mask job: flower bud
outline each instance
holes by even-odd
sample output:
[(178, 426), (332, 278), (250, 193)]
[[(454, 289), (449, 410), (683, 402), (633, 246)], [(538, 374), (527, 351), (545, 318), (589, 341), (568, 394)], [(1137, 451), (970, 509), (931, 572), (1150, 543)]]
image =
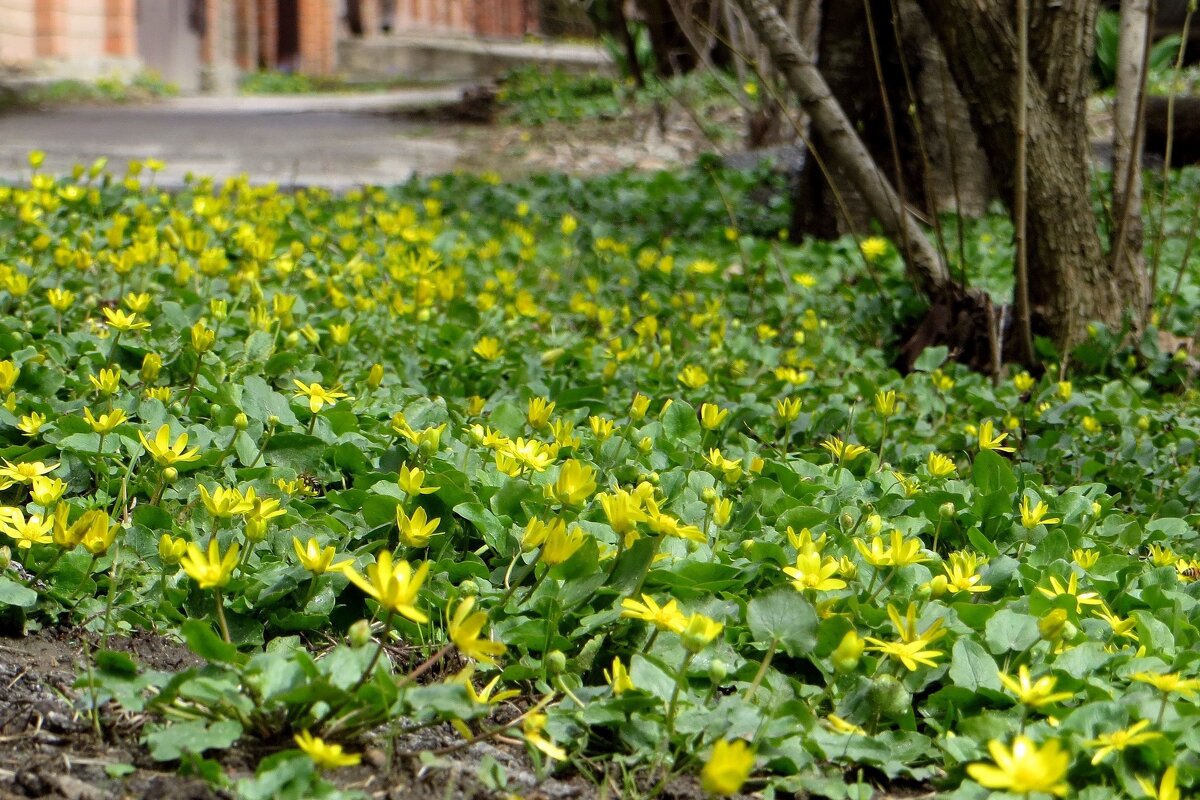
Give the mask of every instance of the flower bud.
[(711, 487), (707, 487), (701, 491), (701, 498), (705, 504), (710, 505), (716, 501), (719, 496), (715, 489)]
[(831, 655), (831, 659), (835, 670), (840, 673), (852, 672), (858, 665), (865, 646), (865, 642), (856, 631), (852, 630), (846, 633)]
[(463, 597), (468, 597), (477, 596), (479, 593), (479, 588), (476, 582), (471, 579), (466, 579), (459, 584), (459, 590)]
[(847, 512), (843, 512), (840, 516), (839, 520), (842, 528), (846, 529), (852, 527), (854, 523), (854, 518)]
[(384, 367), (377, 363), (372, 365), (368, 374), (367, 381), (368, 387), (372, 389), (378, 388), (381, 384), (384, 376)]
[(270, 415), (267, 420), (268, 427), (273, 429), (277, 427), (281, 422), (280, 418), (276, 415)]
[(1045, 614), (1038, 622), (1038, 628), (1042, 638), (1048, 641), (1056, 641), (1062, 638), (1069, 623), (1067, 612), (1059, 607)]
[(948, 578), (944, 575), (935, 575), (928, 583), (929, 595), (934, 599), (940, 598), (946, 593), (948, 586)]
[(892, 718), (902, 716), (911, 708), (912, 700), (912, 694), (897, 678), (891, 675), (885, 674), (874, 679), (869, 690), (869, 699), (877, 712), (886, 717)]
[(351, 626), (348, 632), (348, 636), (351, 646), (355, 648), (361, 648), (366, 646), (371, 643), (372, 639), (371, 627), (369, 621), (365, 619), (360, 619)]
[(719, 684), (728, 676), (728, 667), (725, 662), (718, 658), (713, 658), (709, 665), (708, 674), (710, 681), (714, 684)]
[(172, 466), (168, 466), (163, 471), (163, 479), (167, 484), (174, 483), (178, 478), (178, 469)]
[(551, 674), (561, 674), (566, 670), (567, 664), (567, 659), (565, 654), (560, 650), (553, 650), (545, 655), (544, 662), (548, 672)]
[(956, 514), (956, 507), (953, 502), (947, 501), (939, 506), (938, 513), (944, 519), (952, 519)]
[(234, 427), (239, 431), (243, 431), (247, 429), (249, 422), (248, 416), (243, 412), (239, 412), (235, 417), (233, 423)]
[(640, 438), (637, 444), (638, 451), (644, 455), (649, 454), (653, 449), (653, 442), (651, 438), (647, 436)]
[(0, 546), (0, 572), (4, 572), (10, 567), (12, 559), (11, 548), (5, 544), (4, 546)]
[(143, 382), (147, 384), (153, 383), (159, 375), (162, 367), (162, 360), (160, 356), (154, 353), (146, 353), (143, 360), (140, 372), (140, 376)]

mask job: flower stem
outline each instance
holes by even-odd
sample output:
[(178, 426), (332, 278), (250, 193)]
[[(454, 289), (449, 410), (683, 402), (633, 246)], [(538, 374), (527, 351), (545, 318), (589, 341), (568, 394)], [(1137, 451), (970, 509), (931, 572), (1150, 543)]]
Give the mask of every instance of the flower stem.
[(231, 639), (223, 607), (223, 598), (220, 589), (214, 589), (215, 608), (218, 622), (223, 638), (226, 643), (231, 643)]

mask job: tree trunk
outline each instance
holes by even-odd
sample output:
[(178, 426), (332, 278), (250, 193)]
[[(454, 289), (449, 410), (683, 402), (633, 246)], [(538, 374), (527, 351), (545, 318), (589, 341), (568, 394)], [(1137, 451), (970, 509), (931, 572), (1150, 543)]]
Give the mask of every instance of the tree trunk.
[[(949, 211), (975, 217), (983, 213), (993, 194), (987, 163), (974, 132), (967, 108), (948, 72), (939, 47), (920, 10), (912, 0), (841, 0), (823, 3), (817, 63), (838, 102), (861, 134), (871, 155), (902, 192), (906, 204), (928, 216)], [(793, 233), (827, 239), (867, 229), (871, 216), (861, 198), (854, 191), (842, 194), (851, 216), (849, 220), (841, 219), (829, 186), (819, 167), (810, 160), (801, 174), (793, 198)], [(899, 176), (890, 140), (887, 120), (871, 49), (865, 5), (870, 8), (900, 159)], [(823, 143), (814, 135), (814, 147), (820, 152)], [(834, 183), (845, 184), (835, 169)]]
[[(1126, 261), (1108, 268), (1091, 203), (1085, 110), (1096, 8), (1094, 0), (1062, 0), (1056, 3), (1034, 3), (1030, 13), (1030, 76), (1027, 111), (1029, 289), (1036, 331), (1049, 335), (1061, 348), (1083, 340), (1088, 321), (1099, 321), (1119, 330), (1126, 311), (1141, 309), (1146, 292), (1144, 271)], [(952, 73), (966, 99), (1003, 199), (1012, 207), (1015, 185), (1016, 147), (1014, 99), (1017, 95), (1017, 42), (1011, 3), (971, 0), (918, 0), (945, 52)]]
[[(1122, 4), (1115, 91), (1113, 146), (1113, 207), (1114, 236), (1112, 255), (1114, 271), (1144, 271), (1142, 201), (1142, 179), (1141, 156), (1144, 134), (1143, 113), (1147, 63), (1152, 26), (1151, 0), (1124, 0)], [(1139, 319), (1147, 313), (1151, 297), (1138, 297), (1137, 301), (1147, 303), (1137, 308)]]
[(941, 300), (957, 292), (944, 264), (915, 218), (902, 204), (890, 179), (875, 162), (851, 122), (841, 108), (807, 50), (798, 42), (770, 0), (736, 0), (755, 32), (771, 53), (775, 68), (783, 75), (802, 108), (810, 117), (813, 133), (822, 143), (822, 149), (815, 154), (839, 168), (850, 184), (861, 196), (886, 233), (896, 242), (906, 242), (908, 249), (906, 263), (910, 275), (919, 288), (934, 300)]

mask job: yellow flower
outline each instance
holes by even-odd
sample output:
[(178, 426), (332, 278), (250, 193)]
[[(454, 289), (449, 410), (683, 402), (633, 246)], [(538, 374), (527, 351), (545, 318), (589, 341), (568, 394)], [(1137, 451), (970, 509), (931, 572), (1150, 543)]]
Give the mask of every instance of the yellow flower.
[(4, 467), (0, 467), (0, 489), (7, 488), (14, 484), (31, 484), (34, 478), (46, 475), (59, 467), (57, 463), (48, 465), (41, 461), (25, 462), (14, 464), (3, 458)]
[(520, 436), (516, 440), (504, 442), (498, 445), (496, 453), (498, 467), (500, 463), (500, 455), (514, 462), (520, 471), (531, 469), (536, 472), (541, 472), (548, 468), (555, 461), (555, 454), (552, 447), (534, 439), (527, 440)]
[(850, 461), (867, 452), (868, 448), (860, 445), (848, 443), (837, 437), (831, 437), (819, 445), (830, 452), (836, 462), (841, 463), (846, 461)]
[(702, 649), (712, 642), (723, 630), (723, 624), (705, 615), (698, 613), (694, 613), (683, 621), (682, 628), (678, 631), (684, 648), (694, 653)]
[(98, 375), (89, 375), (89, 380), (95, 390), (104, 395), (111, 395), (116, 393), (120, 389), (121, 375), (121, 370), (115, 367), (111, 369), (101, 369)]
[(294, 736), (294, 740), (301, 751), (307, 755), (319, 769), (332, 769), (360, 764), (361, 760), (361, 754), (346, 753), (341, 745), (328, 743), (304, 730)]
[(793, 586), (799, 591), (810, 589), (817, 591), (832, 591), (845, 588), (847, 584), (844, 580), (832, 577), (839, 571), (839, 562), (833, 558), (827, 558), (823, 561), (818, 553), (802, 553), (797, 554), (795, 567), (784, 567), (784, 573), (791, 577)]
[(730, 413), (729, 409), (721, 409), (713, 403), (703, 403), (700, 408), (700, 420), (703, 428), (710, 431), (715, 430), (723, 423)]
[(1151, 781), (1138, 777), (1138, 782), (1141, 787), (1152, 800), (1181, 800), (1182, 795), (1177, 784), (1177, 768), (1173, 765), (1165, 769), (1160, 785), (1156, 788)]
[(27, 436), (34, 436), (39, 433), (47, 421), (46, 415), (34, 411), (27, 415), (22, 416), (18, 422), (17, 428)]
[(425, 471), (418, 468), (411, 468), (406, 464), (400, 467), (398, 481), (399, 488), (411, 497), (436, 492), (439, 488), (435, 486), (426, 486), (424, 483), (426, 475)]
[(960, 553), (952, 553), (949, 560), (950, 564), (943, 564), (943, 568), (947, 582), (947, 591), (954, 593), (961, 591), (972, 593), (982, 593), (990, 590), (991, 586), (979, 584), (983, 576), (977, 574), (978, 564), (973, 556), (966, 556)]
[(712, 519), (715, 525), (719, 527), (724, 527), (729, 521), (731, 517), (733, 509), (733, 502), (731, 498), (716, 498), (712, 504)]
[(318, 413), (325, 404), (334, 405), (341, 399), (350, 397), (346, 393), (339, 391), (337, 385), (332, 389), (326, 389), (318, 383), (305, 384), (297, 379), (292, 379), (298, 390), (294, 397), (304, 397), (308, 399), (310, 411), (314, 414)]
[(994, 764), (976, 763), (967, 766), (967, 771), (971, 778), (986, 788), (1005, 790), (1018, 794), (1028, 794), (1034, 792), (1043, 792), (1063, 797), (1069, 789), (1064, 779), (1070, 764), (1069, 754), (1063, 750), (1057, 740), (1050, 740), (1041, 749), (1028, 737), (1020, 735), (1014, 739), (1011, 750), (998, 740), (989, 741), (988, 748)]
[(170, 426), (164, 423), (156, 433), (153, 441), (148, 440), (143, 433), (139, 431), (139, 438), (143, 446), (159, 466), (166, 467), (181, 463), (191, 462), (199, 459), (198, 448), (186, 449), (189, 436), (185, 433), (181, 433), (172, 445), (170, 441)]
[(1102, 735), (1084, 742), (1085, 746), (1098, 748), (1091, 761), (1093, 765), (1100, 764), (1109, 754), (1122, 752), (1128, 747), (1137, 746), (1161, 737), (1161, 733), (1143, 730), (1151, 724), (1149, 720), (1143, 719), (1126, 728)]
[(121, 332), (126, 332), (142, 330), (150, 328), (150, 323), (143, 321), (138, 321), (136, 313), (127, 314), (119, 310), (114, 310), (107, 307), (102, 309), (105, 318), (110, 326)]
[(1036, 505), (1031, 504), (1029, 496), (1022, 496), (1020, 507), (1021, 525), (1027, 529), (1036, 528), (1039, 524), (1050, 525), (1061, 523), (1060, 518), (1044, 518), (1049, 511), (1048, 505), (1043, 501), (1039, 499)]
[(800, 398), (783, 398), (775, 400), (775, 406), (776, 414), (785, 425), (795, 421), (799, 416), (801, 409), (801, 402)]
[(68, 290), (60, 288), (52, 288), (47, 291), (47, 301), (53, 309), (61, 314), (66, 311), (73, 305), (75, 298), (75, 294)]
[(911, 641), (886, 642), (872, 637), (865, 637), (865, 641), (871, 644), (867, 649), (879, 652), (901, 662), (905, 668), (914, 672), (921, 664), (932, 667), (937, 666), (936, 658), (943, 656), (943, 651), (927, 649), (929, 642), (923, 638), (917, 638)]
[(1024, 394), (1030, 391), (1036, 383), (1035, 379), (1025, 370), (1013, 376), (1013, 383), (1015, 387), (1020, 394)]
[(108, 514), (101, 510), (92, 510), (85, 513), (73, 526), (77, 530), (76, 536), (85, 549), (94, 555), (102, 555), (113, 542), (119, 529), (118, 525), (112, 524)]
[(1032, 680), (1029, 668), (1025, 665), (1020, 665), (1017, 680), (1003, 672), (999, 672), (999, 678), (1005, 687), (1016, 696), (1019, 702), (1034, 709), (1071, 699), (1075, 695), (1071, 692), (1055, 692), (1056, 678), (1051, 675), (1044, 675), (1036, 681)]
[(680, 383), (691, 389), (698, 389), (709, 383), (709, 378), (704, 369), (696, 365), (686, 365), (680, 372), (677, 377)]
[(556, 404), (543, 397), (537, 396), (529, 399), (527, 409), (527, 418), (530, 426), (536, 430), (540, 430), (546, 427), (549, 423), (550, 417), (554, 410)]
[(214, 518), (228, 518), (245, 514), (253, 509), (253, 501), (249, 500), (236, 488), (216, 487), (210, 492), (203, 484), (198, 484), (198, 489), (204, 506)]
[(853, 724), (843, 718), (831, 713), (825, 718), (831, 728), (838, 733), (851, 734), (863, 736), (868, 736), (866, 730), (859, 726)]
[(889, 247), (888, 241), (884, 237), (873, 236), (862, 240), (859, 244), (860, 251), (865, 259), (869, 262), (874, 263), (887, 254)]
[(36, 476), (32, 479), (30, 495), (33, 500), (44, 508), (48, 508), (61, 499), (67, 488), (66, 482), (57, 478), (49, 478), (45, 476)]
[(126, 307), (136, 314), (144, 314), (149, 308), (152, 302), (152, 296), (147, 292), (140, 293), (134, 292), (129, 292), (122, 300)]
[(240, 546), (236, 543), (232, 544), (223, 558), (220, 553), (215, 535), (209, 542), (207, 554), (194, 543), (188, 543), (187, 553), (180, 561), (180, 565), (186, 574), (196, 581), (201, 589), (220, 589), (228, 583), (237, 564)]
[(626, 618), (638, 619), (652, 623), (660, 630), (678, 632), (682, 630), (687, 619), (678, 608), (677, 600), (672, 599), (660, 607), (651, 596), (642, 593), (640, 602), (630, 598), (624, 598), (621, 602), (622, 612), (621, 617)]
[(803, 528), (798, 535), (789, 525), (786, 530), (787, 538), (798, 554), (813, 554), (820, 553), (827, 541), (828, 537), (825, 533), (814, 539), (809, 528)]
[(421, 587), (429, 570), (429, 562), (424, 562), (414, 572), (407, 560), (397, 560), (393, 563), (392, 553), (385, 551), (380, 552), (375, 563), (368, 566), (366, 579), (349, 563), (342, 569), (348, 579), (390, 612), (397, 613), (414, 622), (423, 623), (428, 622), (428, 616), (417, 608), (415, 604)]
[(1195, 697), (1200, 690), (1200, 679), (1194, 678), (1183, 678), (1178, 672), (1162, 673), (1153, 673), (1142, 671), (1131, 675), (1132, 680), (1149, 684), (1165, 694), (1174, 692), (1185, 697)]
[(557, 479), (545, 487), (546, 498), (566, 506), (581, 506), (596, 490), (596, 470), (576, 459), (569, 459), (561, 465)]
[(484, 336), (479, 339), (472, 349), (473, 352), (485, 361), (494, 361), (504, 353), (497, 338), (489, 336)]
[(54, 526), (54, 518), (44, 518), (39, 514), (30, 515), (27, 520), (20, 508), (10, 507), (2, 507), (0, 511), (0, 531), (15, 541), (19, 549), (30, 549), (33, 544), (48, 544), (53, 542), (52, 530)]
[(635, 394), (630, 406), (630, 417), (632, 421), (639, 421), (645, 417), (649, 407), (650, 401), (649, 397), (639, 392)]
[(1087, 415), (1082, 418), (1080, 422), (1081, 427), (1085, 433), (1092, 434), (1099, 433), (1102, 429), (1101, 423), (1093, 416)]
[(617, 534), (625, 537), (626, 546), (630, 545), (637, 535), (637, 524), (646, 518), (637, 498), (625, 490), (619, 489), (613, 492), (598, 494), (598, 499), (608, 521), (610, 525)]
[(935, 452), (929, 452), (927, 459), (927, 469), (931, 476), (937, 478), (946, 477), (955, 474), (956, 470), (955, 462), (948, 456)]
[(1076, 601), (1076, 613), (1081, 613), (1084, 605), (1103, 605), (1103, 601), (1096, 592), (1079, 592), (1077, 576), (1073, 571), (1065, 588), (1056, 576), (1051, 576), (1049, 580), (1051, 588), (1037, 587), (1038, 591), (1044, 596), (1052, 600), (1064, 595), (1072, 596)]
[(118, 408), (103, 414), (98, 418), (93, 415), (90, 409), (85, 407), (84, 412), (84, 416), (85, 420), (94, 433), (107, 434), (126, 421), (127, 417), (124, 411)]
[(495, 665), (495, 657), (502, 655), (507, 648), (503, 643), (480, 638), (480, 634), (487, 623), (488, 615), (483, 611), (472, 612), (475, 602), (475, 597), (467, 597), (459, 603), (448, 623), (447, 629), (451, 640), (462, 655), (482, 663)]
[(918, 539), (905, 540), (900, 530), (893, 530), (890, 535), (889, 545), (885, 550), (882, 538), (878, 536), (873, 537), (869, 548), (861, 539), (855, 539), (853, 543), (865, 560), (874, 567), (889, 566), (899, 567), (922, 562), (929, 560), (921, 554), (921, 543)]
[(1070, 399), (1073, 392), (1073, 388), (1070, 381), (1059, 381), (1056, 386), (1056, 392), (1059, 398), (1064, 402)]
[(215, 342), (216, 333), (207, 327), (203, 319), (193, 325), (189, 330), (192, 347), (198, 354), (202, 354), (211, 349)]
[(539, 558), (549, 566), (555, 566), (566, 561), (583, 545), (585, 537), (584, 531), (578, 527), (572, 527), (568, 533), (565, 525), (559, 520), (559, 524), (550, 527)]
[(613, 434), (615, 426), (614, 421), (601, 416), (591, 415), (588, 419), (589, 426), (597, 440), (601, 442), (605, 441)]
[(168, 565), (177, 564), (187, 552), (187, 541), (181, 538), (174, 538), (169, 534), (165, 533), (161, 535), (158, 545), (158, 553), (163, 564)]
[(548, 718), (545, 713), (528, 713), (522, 721), (522, 732), (526, 741), (551, 759), (565, 761), (567, 757), (566, 751), (554, 743), (544, 735), (544, 728)]
[(896, 409), (897, 398), (895, 390), (883, 391), (881, 390), (876, 392), (874, 399), (874, 405), (877, 413), (886, 418), (895, 414)]
[(738, 793), (755, 765), (755, 755), (752, 749), (741, 739), (730, 741), (722, 739), (716, 742), (707, 762), (701, 772), (701, 784), (705, 791), (716, 796), (728, 796)]
[(350, 561), (343, 561), (333, 564), (336, 553), (335, 547), (331, 545), (321, 548), (318, 540), (311, 536), (303, 546), (299, 538), (293, 537), (293, 548), (302, 567), (315, 575), (320, 575), (330, 571), (341, 571)]
[(1153, 564), (1158, 567), (1170, 566), (1174, 565), (1178, 557), (1169, 547), (1157, 545), (1149, 545), (1149, 557)]
[(410, 547), (424, 547), (436, 530), (440, 522), (440, 518), (429, 519), (423, 507), (418, 507), (411, 516), (405, 513), (403, 506), (396, 506), (396, 520), (401, 542)]
[(980, 450), (993, 450), (1003, 452), (1015, 452), (1015, 448), (1007, 446), (1000, 445), (1007, 437), (1009, 433), (994, 433), (994, 423), (990, 420), (986, 420), (980, 424), (978, 431), (978, 443)]
[(621, 661), (619, 657), (614, 657), (612, 664), (612, 669), (611, 673), (606, 668), (604, 671), (605, 680), (610, 686), (614, 696), (619, 696), (626, 691), (636, 690), (636, 688), (625, 666)]
[(1089, 549), (1077, 548), (1072, 551), (1073, 561), (1084, 570), (1090, 570), (1097, 562), (1100, 556), (1099, 552)]

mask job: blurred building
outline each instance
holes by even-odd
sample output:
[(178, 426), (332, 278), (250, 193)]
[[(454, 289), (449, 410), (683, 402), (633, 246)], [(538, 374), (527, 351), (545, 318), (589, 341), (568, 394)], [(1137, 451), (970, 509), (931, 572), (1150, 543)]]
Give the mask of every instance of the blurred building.
[(269, 69), (326, 76), (339, 70), (339, 41), (385, 37), (411, 41), (443, 37), (498, 40), (519, 39), (538, 30), (538, 0), (0, 0), (0, 70), (55, 77), (95, 78), (116, 73), (127, 74), (141, 68), (153, 69), (186, 91), (204, 88), (228, 89), (238, 70)]

